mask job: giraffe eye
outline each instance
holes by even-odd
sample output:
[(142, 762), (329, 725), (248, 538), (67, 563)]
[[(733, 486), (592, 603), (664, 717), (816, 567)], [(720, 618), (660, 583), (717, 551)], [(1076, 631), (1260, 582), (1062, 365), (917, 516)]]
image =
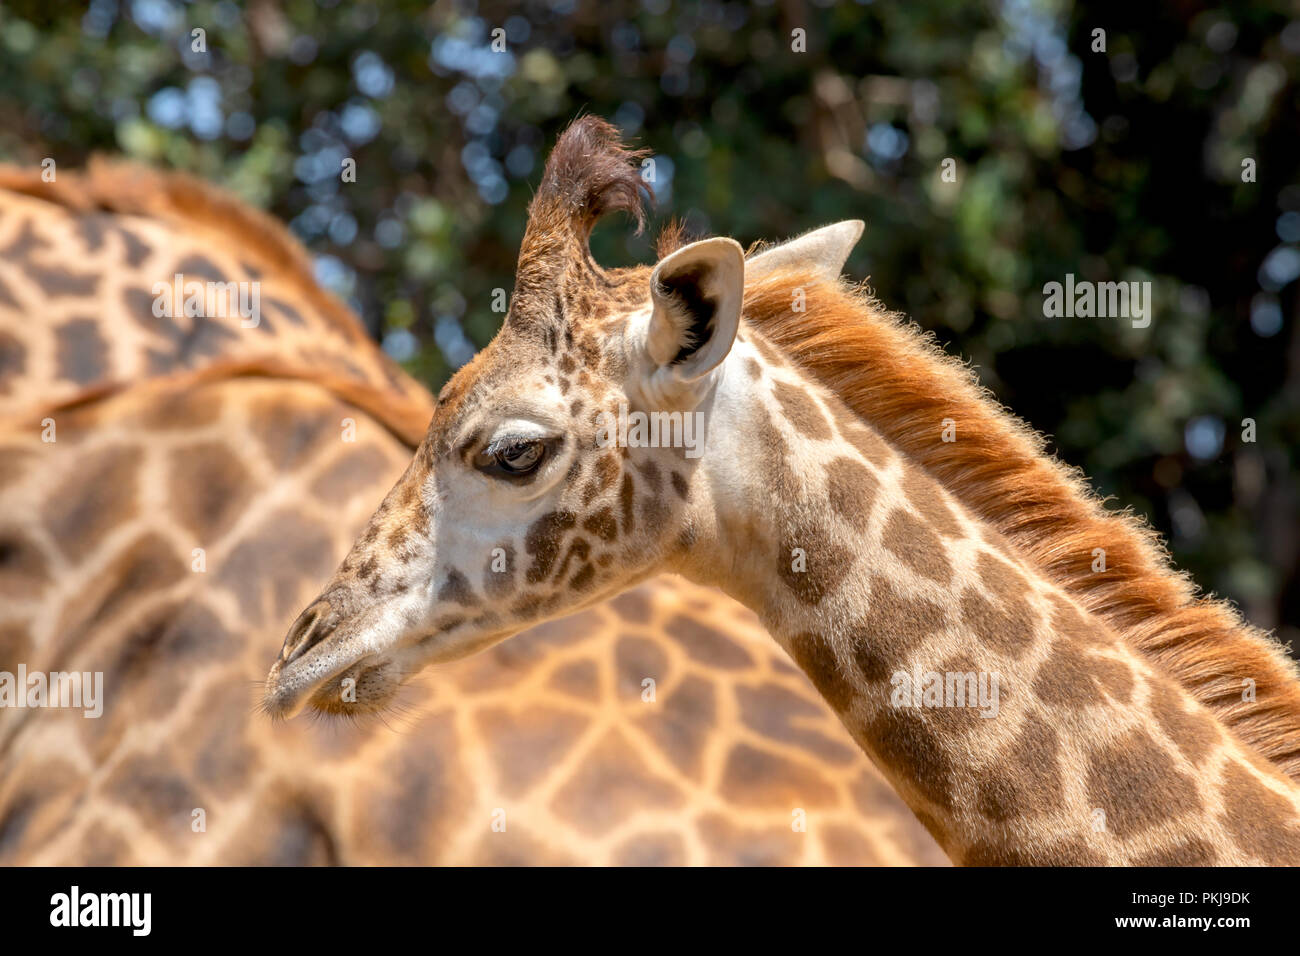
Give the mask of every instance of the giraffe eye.
[(532, 474), (539, 468), (547, 453), (547, 443), (541, 439), (521, 438), (505, 438), (491, 444), (481, 451), (475, 458), (475, 466), (483, 472), (501, 477), (514, 478), (525, 477)]

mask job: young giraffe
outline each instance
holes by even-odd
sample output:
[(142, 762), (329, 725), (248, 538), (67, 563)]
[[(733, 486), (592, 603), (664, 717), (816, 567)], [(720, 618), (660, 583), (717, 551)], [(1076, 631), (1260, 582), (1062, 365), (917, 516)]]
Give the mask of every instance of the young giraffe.
[[(709, 589), (661, 578), (571, 619), (546, 625), (411, 690), (406, 731), (316, 724), (272, 725), (254, 711), (255, 685), (288, 620), (345, 553), (378, 501), (405, 467), (433, 409), (431, 396), (386, 362), (349, 312), (314, 284), (305, 253), (277, 223), (190, 179), (126, 167), (99, 166), (48, 185), (35, 170), (0, 171), (0, 670), (103, 672), (103, 717), (86, 720), (79, 711), (0, 708), (0, 862), (25, 864), (576, 863), (937, 863), (942, 853), (848, 738), (809, 684), (769, 643), (752, 615)], [(175, 275), (261, 282), (262, 323), (245, 329), (237, 316), (155, 316), (152, 287)], [(641, 700), (646, 676), (657, 680), (655, 702)], [(807, 833), (790, 826), (796, 807), (807, 812)], [(204, 810), (206, 830), (195, 833), (193, 810)], [(40, 440), (48, 417), (55, 442)], [(340, 440), (349, 419), (357, 440)]]
[[(419, 450), (331, 581), (290, 630), (266, 685), (266, 706), (277, 715), (381, 709), (403, 679), (423, 667), (480, 652), (539, 620), (596, 603), (666, 569), (721, 588), (754, 609), (954, 861), (969, 864), (1300, 863), (1300, 682), (1282, 652), (1223, 605), (1194, 598), (1186, 581), (1171, 571), (1148, 532), (1128, 518), (1105, 512), (1079, 479), (1044, 454), (1040, 440), (989, 401), (960, 366), (838, 278), (863, 225), (843, 222), (746, 259), (735, 241), (718, 237), (683, 246), (671, 235), (655, 269), (602, 270), (591, 258), (586, 239), (599, 216), (615, 209), (641, 214), (635, 159), (606, 122), (586, 116), (559, 138), (530, 210), (511, 307), (499, 337), (445, 387)], [(699, 458), (680, 447), (610, 447), (607, 416), (621, 411), (695, 414), (707, 441)], [(995, 720), (967, 706), (905, 706), (895, 692), (903, 674), (975, 674), (998, 682)], [(1108, 552), (1106, 572), (1090, 573), (1097, 547)]]

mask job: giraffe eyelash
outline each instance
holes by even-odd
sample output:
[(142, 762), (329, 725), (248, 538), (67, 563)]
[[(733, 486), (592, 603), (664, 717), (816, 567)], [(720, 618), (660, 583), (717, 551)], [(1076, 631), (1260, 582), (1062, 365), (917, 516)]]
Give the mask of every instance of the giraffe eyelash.
[(483, 448), (480, 454), (495, 455), (502, 451), (515, 445), (542, 441), (546, 441), (537, 435), (507, 435), (496, 438)]
[[(532, 435), (503, 435), (482, 448), (472, 459), (473, 466), (486, 475), (522, 484), (531, 482), (542, 472), (546, 464), (563, 444), (563, 438), (558, 436), (549, 438)], [(525, 470), (516, 470), (508, 466), (502, 457), (505, 453), (533, 448), (537, 448), (538, 457), (535, 464)]]

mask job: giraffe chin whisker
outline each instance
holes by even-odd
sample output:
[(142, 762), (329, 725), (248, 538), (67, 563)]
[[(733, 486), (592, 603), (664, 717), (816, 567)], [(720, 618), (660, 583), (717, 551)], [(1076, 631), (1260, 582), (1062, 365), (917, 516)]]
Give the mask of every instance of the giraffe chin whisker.
[(376, 661), (373, 653), (331, 661), (318, 647), (313, 653), (297, 656), (292, 661), (278, 660), (267, 677), (263, 701), (265, 710), (274, 718), (287, 720), (297, 716), (307, 709), (329, 712), (345, 712), (349, 706), (357, 710), (364, 709), (364, 702), (381, 695), (385, 684), (384, 673), (388, 666), (385, 662)]

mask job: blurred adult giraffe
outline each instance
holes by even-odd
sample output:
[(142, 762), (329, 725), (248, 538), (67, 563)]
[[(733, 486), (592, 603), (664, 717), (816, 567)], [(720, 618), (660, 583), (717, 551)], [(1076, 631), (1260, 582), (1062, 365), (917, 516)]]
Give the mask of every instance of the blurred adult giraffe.
[[(344, 555), (379, 499), (403, 471), (433, 411), (430, 396), (383, 357), (343, 305), (314, 285), (306, 254), (279, 224), (197, 180), (123, 165), (96, 164), (47, 184), (33, 170), (0, 170), (0, 672), (102, 671), (103, 716), (88, 720), (79, 710), (0, 708), (0, 863), (945, 863), (940, 850), (849, 739), (832, 712), (744, 610), (719, 594), (675, 579), (657, 579), (608, 604), (534, 630), (495, 651), (446, 668), (410, 694), (403, 729), (267, 720), (255, 711), (256, 686), (290, 619)], [(154, 315), (154, 284), (186, 279), (260, 282), (260, 322), (247, 329), (234, 317)], [(656, 681), (655, 701), (643, 701), (644, 679)], [(805, 810), (806, 831), (791, 825)]]

